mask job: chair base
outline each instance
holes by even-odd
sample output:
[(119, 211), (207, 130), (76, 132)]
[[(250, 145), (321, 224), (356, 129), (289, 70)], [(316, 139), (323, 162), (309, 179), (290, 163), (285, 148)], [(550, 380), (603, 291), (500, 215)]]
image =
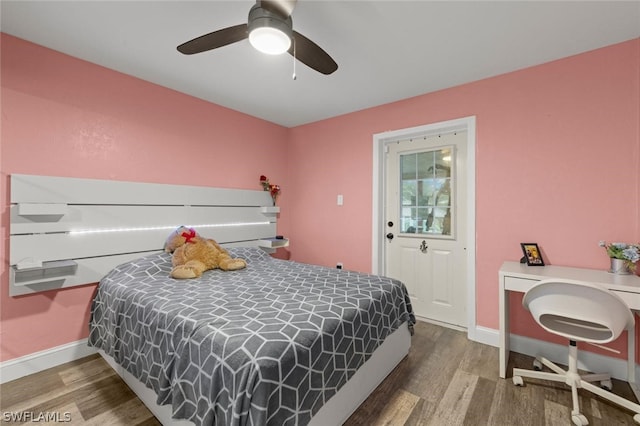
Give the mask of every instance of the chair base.
[[(566, 383), (571, 388), (573, 407), (571, 414), (573, 424), (580, 426), (588, 425), (588, 420), (580, 411), (577, 389), (582, 388), (629, 410), (635, 413), (633, 418), (635, 423), (640, 424), (640, 405), (623, 398), (610, 392), (612, 385), (609, 374), (595, 374), (579, 375), (577, 371), (577, 354), (575, 346), (570, 347), (569, 366), (569, 370), (564, 370), (544, 357), (536, 357), (536, 361), (534, 361), (534, 368), (539, 369), (542, 364), (554, 372), (548, 372), (538, 371), (516, 368), (513, 369), (513, 383), (518, 386), (524, 386), (523, 377)], [(595, 386), (592, 382), (600, 382), (602, 387)]]

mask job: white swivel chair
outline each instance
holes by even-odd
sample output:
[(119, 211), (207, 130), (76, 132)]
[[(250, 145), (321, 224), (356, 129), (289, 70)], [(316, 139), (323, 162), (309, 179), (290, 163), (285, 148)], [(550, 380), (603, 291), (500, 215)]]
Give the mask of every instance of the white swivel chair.
[[(523, 377), (533, 378), (565, 383), (571, 387), (573, 407), (571, 414), (573, 423), (577, 425), (588, 425), (588, 420), (580, 411), (577, 388), (583, 388), (634, 412), (634, 421), (640, 424), (640, 406), (608, 391), (611, 387), (610, 375), (604, 374), (592, 374), (580, 376), (577, 370), (577, 342), (585, 342), (596, 345), (608, 343), (618, 338), (624, 329), (628, 329), (634, 325), (634, 317), (626, 303), (616, 294), (597, 284), (571, 280), (542, 280), (527, 291), (523, 299), (523, 306), (530, 311), (537, 323), (549, 332), (569, 339), (568, 370), (564, 370), (543, 357), (537, 357), (533, 367), (537, 370), (541, 370), (543, 365), (551, 369), (554, 373), (513, 368), (513, 381), (515, 385), (523, 386)], [(593, 385), (598, 380), (603, 388)]]

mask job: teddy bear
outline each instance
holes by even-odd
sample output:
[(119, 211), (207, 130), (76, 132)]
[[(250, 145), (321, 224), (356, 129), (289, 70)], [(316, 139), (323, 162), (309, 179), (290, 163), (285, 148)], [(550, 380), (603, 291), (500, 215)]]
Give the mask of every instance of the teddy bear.
[(187, 279), (200, 277), (204, 271), (218, 268), (225, 271), (238, 270), (246, 267), (245, 260), (238, 258), (232, 258), (227, 251), (218, 245), (216, 241), (200, 237), (193, 228), (181, 226), (169, 235), (165, 244), (164, 248), (167, 253), (173, 253), (172, 260), (173, 269), (170, 273), (170, 276), (177, 279)]

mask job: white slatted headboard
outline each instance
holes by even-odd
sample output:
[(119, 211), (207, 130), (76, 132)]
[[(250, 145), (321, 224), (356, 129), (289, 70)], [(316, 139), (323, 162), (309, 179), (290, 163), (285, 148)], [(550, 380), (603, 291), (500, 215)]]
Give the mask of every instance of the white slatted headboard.
[(10, 176), (11, 193), (10, 228), (10, 295), (14, 296), (96, 282), (115, 266), (123, 262), (163, 249), (164, 242), (172, 230), (181, 225), (193, 226), (200, 234), (227, 246), (257, 246), (259, 239), (275, 236), (278, 209), (273, 207), (269, 192), (204, 187), (25, 175), (14, 174)]

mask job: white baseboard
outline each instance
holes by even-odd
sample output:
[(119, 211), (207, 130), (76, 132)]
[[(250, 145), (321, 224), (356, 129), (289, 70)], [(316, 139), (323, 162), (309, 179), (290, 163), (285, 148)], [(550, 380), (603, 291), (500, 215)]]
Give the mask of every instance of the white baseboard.
[(87, 339), (83, 339), (70, 343), (34, 353), (0, 363), (0, 383), (4, 383), (60, 365), (96, 353), (95, 349), (88, 346)]
[(479, 326), (476, 326), (475, 329), (469, 329), (468, 336), (470, 340), (474, 341), (491, 346), (499, 347), (499, 331), (497, 330)]
[[(531, 356), (536, 356), (541, 355), (553, 362), (565, 365), (568, 363), (568, 345), (562, 345), (517, 335), (511, 333), (510, 340), (510, 350), (519, 353)], [(594, 372), (607, 372), (613, 377), (627, 382), (627, 363), (626, 359), (617, 358), (582, 350), (579, 353), (578, 368)], [(469, 339), (481, 343), (496, 347), (499, 347), (499, 330), (481, 327), (476, 327), (476, 329), (468, 334)], [(638, 365), (636, 365), (636, 378), (638, 375)]]

